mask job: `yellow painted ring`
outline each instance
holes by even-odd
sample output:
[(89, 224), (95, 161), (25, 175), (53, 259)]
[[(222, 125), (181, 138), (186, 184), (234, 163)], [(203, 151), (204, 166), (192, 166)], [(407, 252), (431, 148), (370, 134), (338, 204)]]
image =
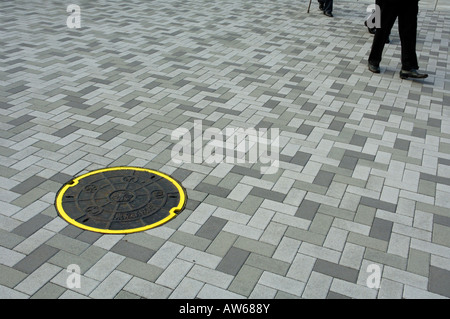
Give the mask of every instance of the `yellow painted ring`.
[[(163, 173), (149, 169), (134, 167), (112, 167), (103, 169), (95, 170), (75, 178), (69, 183), (63, 186), (59, 191), (56, 197), (55, 205), (57, 210), (61, 217), (69, 223), (79, 228), (95, 232), (109, 234), (125, 234), (139, 232), (157, 227), (167, 222), (177, 216), (177, 213), (184, 209), (187, 199), (186, 193), (182, 186), (175, 180), (171, 177)], [(89, 176), (109, 171), (117, 171), (120, 170), (130, 170), (146, 172), (157, 175), (166, 179), (176, 187), (180, 195), (180, 200), (177, 206), (170, 209), (169, 216), (155, 223), (147, 225), (142, 227), (122, 230), (115, 230), (96, 228), (88, 226), (78, 222), (70, 217), (64, 210), (62, 201), (65, 193), (68, 189), (77, 185), (80, 180)]]

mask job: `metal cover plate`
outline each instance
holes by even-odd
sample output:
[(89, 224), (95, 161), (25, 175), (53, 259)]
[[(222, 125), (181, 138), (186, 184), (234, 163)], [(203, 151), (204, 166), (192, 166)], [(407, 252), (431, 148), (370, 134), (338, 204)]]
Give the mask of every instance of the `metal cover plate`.
[(184, 209), (187, 198), (184, 188), (176, 181), (168, 175), (148, 169), (132, 167), (114, 167), (93, 171), (73, 179), (62, 187), (56, 197), (56, 208), (61, 217), (71, 224), (83, 229), (101, 233), (118, 234), (130, 233), (147, 230), (163, 224), (175, 217)]

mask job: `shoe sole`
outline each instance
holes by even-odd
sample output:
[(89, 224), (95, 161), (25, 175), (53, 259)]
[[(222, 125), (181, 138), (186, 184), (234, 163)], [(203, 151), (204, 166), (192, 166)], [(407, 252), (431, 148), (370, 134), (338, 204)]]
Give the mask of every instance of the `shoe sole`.
[(403, 79), (424, 79), (428, 77), (428, 75), (426, 75), (422, 77), (411, 77), (407, 75), (404, 75), (400, 74), (400, 78)]

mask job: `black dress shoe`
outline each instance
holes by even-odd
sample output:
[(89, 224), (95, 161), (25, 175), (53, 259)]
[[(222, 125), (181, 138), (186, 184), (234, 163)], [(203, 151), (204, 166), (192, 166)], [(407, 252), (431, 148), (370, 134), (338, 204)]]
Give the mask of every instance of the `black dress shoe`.
[(376, 65), (369, 63), (368, 66), (368, 68), (371, 72), (376, 73), (380, 73), (380, 67)]
[(333, 17), (333, 14), (330, 12), (324, 12), (324, 16), (325, 15), (329, 17)]
[(390, 40), (389, 36), (388, 36), (385, 42), (387, 44), (391, 43), (390, 42)]
[(423, 74), (418, 72), (417, 69), (412, 69), (410, 70), (401, 70), (400, 73), (400, 78), (403, 79), (412, 78), (419, 79), (423, 79), (428, 77), (428, 74)]
[(319, 3), (319, 10), (324, 11), (324, 4), (323, 3)]

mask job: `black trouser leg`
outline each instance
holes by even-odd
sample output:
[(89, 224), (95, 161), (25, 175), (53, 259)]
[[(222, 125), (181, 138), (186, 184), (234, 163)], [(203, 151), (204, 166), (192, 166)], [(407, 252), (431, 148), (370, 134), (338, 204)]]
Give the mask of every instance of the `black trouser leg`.
[(324, 0), (324, 12), (331, 13), (332, 13), (333, 9), (333, 0)]
[(384, 48), (387, 37), (388, 37), (398, 15), (400, 10), (404, 9), (395, 1), (383, 1), (381, 12), (381, 28), (377, 29), (376, 33), (374, 37), (371, 52), (369, 56), (369, 63), (370, 63), (378, 67), (381, 61)]
[(419, 69), (416, 51), (417, 29), (418, 1), (416, 0), (409, 0), (405, 6), (400, 10), (398, 18), (399, 32), (401, 43), (401, 55), (402, 69), (408, 71), (412, 69)]

